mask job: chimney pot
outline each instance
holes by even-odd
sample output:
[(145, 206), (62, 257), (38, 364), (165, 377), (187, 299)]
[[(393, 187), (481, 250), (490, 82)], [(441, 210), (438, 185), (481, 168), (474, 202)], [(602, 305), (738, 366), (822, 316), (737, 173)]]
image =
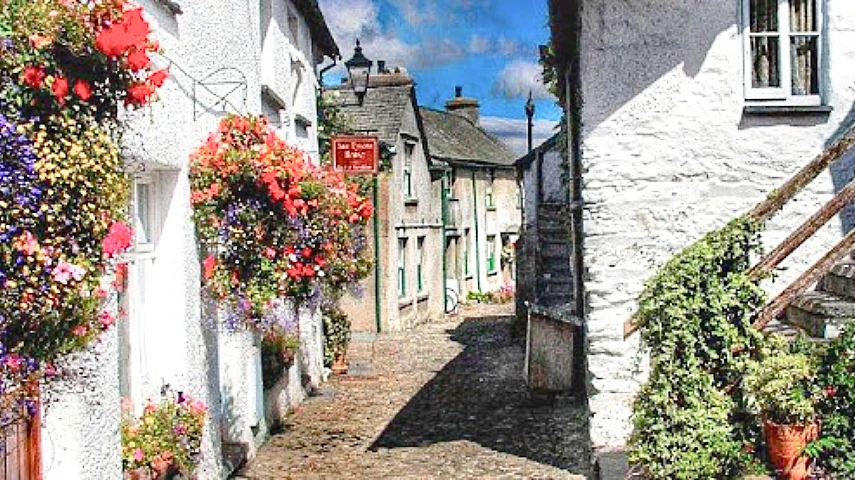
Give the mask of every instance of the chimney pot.
[(462, 96), (462, 91), (463, 87), (461, 86), (456, 86), (455, 89), (455, 97), (457, 98), (461, 98)]
[(378, 73), (387, 73), (386, 65), (386, 61), (384, 60), (378, 60), (377, 65), (378, 63)]

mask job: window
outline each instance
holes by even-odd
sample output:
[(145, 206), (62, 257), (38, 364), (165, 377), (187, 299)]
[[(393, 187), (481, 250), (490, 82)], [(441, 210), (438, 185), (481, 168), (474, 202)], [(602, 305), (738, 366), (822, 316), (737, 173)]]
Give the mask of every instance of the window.
[(489, 235), (487, 238), (487, 250), (488, 248), (487, 265), (488, 273), (492, 274), (497, 272), (496, 251), (496, 235)]
[(411, 143), (406, 143), (404, 150), (403, 184), (402, 186), (405, 200), (414, 198), (414, 195), (412, 181), (412, 162), (415, 145)]
[(293, 45), (298, 48), (300, 47), (300, 34), (299, 21), (297, 17), (293, 12), (289, 10), (287, 17), (287, 21), (291, 40)]
[(821, 0), (743, 0), (743, 22), (745, 49), (745, 88), (747, 100), (775, 101), (800, 106), (817, 106), (821, 104), (820, 72), (821, 68), (822, 17)]
[(516, 192), (516, 208), (518, 209), (522, 209), (524, 200), (523, 195), (523, 191), (521, 188), (517, 187)]
[(489, 173), (488, 183), (486, 189), (486, 205), (489, 210), (495, 208), (495, 204), (493, 188), (494, 184), (494, 172), (491, 170)]
[(423, 251), (424, 247), (425, 237), (419, 237), (417, 240), (417, 268), (417, 292), (421, 294), (424, 290), (423, 267)]
[(448, 198), (453, 198), (454, 190), (454, 186), (456, 179), (456, 171), (454, 168), (450, 168), (445, 171), (445, 185), (446, 193)]
[(406, 256), (407, 243), (407, 239), (398, 239), (398, 263), (397, 267), (398, 271), (398, 291), (399, 297), (404, 297), (407, 295), (406, 276), (406, 264), (407, 254)]

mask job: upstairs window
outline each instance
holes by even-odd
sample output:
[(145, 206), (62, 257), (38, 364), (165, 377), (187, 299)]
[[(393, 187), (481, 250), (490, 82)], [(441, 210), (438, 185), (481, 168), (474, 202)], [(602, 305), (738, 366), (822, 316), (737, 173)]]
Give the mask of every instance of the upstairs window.
[(486, 205), (488, 209), (495, 209), (494, 186), (495, 173), (490, 169), (486, 190)]
[(745, 83), (746, 99), (750, 101), (777, 103), (798, 106), (821, 106), (822, 30), (822, 0), (743, 0), (743, 22), (745, 49)]
[(402, 187), (405, 200), (406, 199), (411, 199), (415, 198), (414, 195), (412, 177), (412, 165), (415, 145), (411, 143), (406, 143), (404, 150), (403, 183)]

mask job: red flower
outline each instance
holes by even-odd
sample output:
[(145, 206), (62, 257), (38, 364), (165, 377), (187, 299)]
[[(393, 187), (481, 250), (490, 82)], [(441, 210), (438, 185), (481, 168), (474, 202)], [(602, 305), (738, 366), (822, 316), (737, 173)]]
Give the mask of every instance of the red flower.
[(120, 24), (123, 29), (125, 34), (132, 45), (136, 45), (140, 48), (145, 48), (147, 42), (147, 38), (150, 32), (150, 26), (143, 17), (143, 12), (142, 8), (138, 8), (124, 12), (122, 20)]
[(213, 255), (208, 255), (205, 259), (203, 263), (203, 276), (205, 281), (210, 280), (213, 276), (215, 272), (216, 266), (216, 259)]
[(155, 93), (154, 88), (150, 85), (143, 83), (138, 83), (131, 86), (128, 91), (128, 95), (126, 99), (126, 104), (143, 105), (149, 101), (151, 96)]
[(46, 75), (45, 70), (41, 67), (30, 66), (25, 68), (22, 76), (22, 80), (24, 84), (32, 88), (36, 89), (40, 88), (42, 83), (44, 80)]
[(92, 97), (92, 90), (90, 85), (86, 80), (82, 80), (75, 81), (73, 89), (75, 94), (83, 101), (86, 102)]
[(145, 50), (139, 48), (135, 48), (127, 57), (128, 64), (131, 70), (135, 72), (145, 69), (151, 64), (151, 61), (147, 54)]
[(301, 251), (301, 255), (305, 258), (307, 259), (311, 257), (312, 253), (312, 251), (310, 248), (306, 247), (304, 247)]
[(824, 390), (827, 397), (835, 397), (837, 394), (837, 390), (836, 386), (830, 385), (826, 386)]
[(57, 101), (60, 105), (65, 105), (65, 98), (69, 92), (69, 84), (67, 78), (61, 76), (57, 76), (54, 81), (51, 90), (55, 97)]
[(132, 245), (133, 239), (133, 231), (129, 226), (122, 222), (113, 222), (107, 235), (102, 242), (102, 252), (108, 257), (112, 257), (128, 249)]
[(167, 70), (160, 70), (153, 73), (148, 77), (148, 82), (158, 88), (162, 87), (165, 81), (169, 76)]
[(128, 39), (122, 30), (118, 25), (107, 28), (99, 32), (96, 37), (95, 47), (108, 57), (117, 57), (125, 53), (130, 46)]

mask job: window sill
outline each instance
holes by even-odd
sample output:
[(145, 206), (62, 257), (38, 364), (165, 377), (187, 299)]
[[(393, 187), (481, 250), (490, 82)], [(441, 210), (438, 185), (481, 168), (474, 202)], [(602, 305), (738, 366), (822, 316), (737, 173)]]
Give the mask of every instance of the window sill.
[(428, 300), (430, 295), (426, 292), (422, 292), (417, 295), (417, 302), (421, 303), (426, 301)]
[(401, 309), (412, 306), (414, 302), (414, 298), (411, 297), (409, 298), (400, 297), (398, 303), (399, 309)]
[(486, 209), (488, 211), (494, 211), (498, 208), (494, 205), (492, 206), (487, 206)]
[(790, 105), (783, 103), (768, 104), (764, 103), (746, 103), (743, 110), (745, 114), (754, 115), (822, 115), (827, 114), (833, 111), (833, 107), (826, 105)]
[(488, 271), (488, 276), (494, 276), (498, 274), (499, 272), (499, 270), (494, 270), (492, 271)]
[(405, 206), (417, 206), (418, 204), (418, 199), (416, 198), (405, 198), (404, 203)]

